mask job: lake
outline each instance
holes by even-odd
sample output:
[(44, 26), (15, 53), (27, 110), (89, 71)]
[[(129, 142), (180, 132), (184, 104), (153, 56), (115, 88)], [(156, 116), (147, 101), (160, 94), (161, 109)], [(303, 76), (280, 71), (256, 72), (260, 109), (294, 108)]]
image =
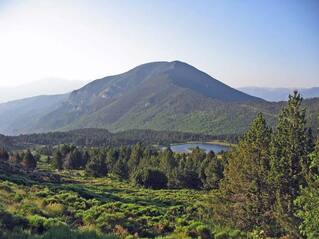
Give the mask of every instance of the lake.
[(222, 151), (228, 151), (230, 147), (222, 145), (217, 144), (201, 143), (187, 143), (183, 144), (173, 144), (170, 146), (173, 152), (185, 153), (190, 152), (191, 152), (191, 149), (198, 147), (201, 149), (205, 150), (206, 153), (212, 150), (213, 151), (216, 153), (218, 153)]

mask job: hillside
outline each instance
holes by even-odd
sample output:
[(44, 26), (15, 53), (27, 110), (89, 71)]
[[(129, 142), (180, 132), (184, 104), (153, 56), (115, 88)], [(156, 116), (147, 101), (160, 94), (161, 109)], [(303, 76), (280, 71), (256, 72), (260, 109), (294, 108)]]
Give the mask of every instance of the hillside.
[(37, 120), (44, 116), (53, 110), (59, 107), (62, 102), (68, 98), (68, 94), (64, 94), (60, 95), (44, 96), (39, 96), (28, 98), (22, 100), (18, 100), (0, 104), (0, 132), (4, 134), (17, 134), (25, 132), (29, 130), (35, 125)]
[[(142, 65), (120, 75), (108, 77), (95, 81), (76, 91), (72, 92), (67, 102), (61, 107), (55, 111), (49, 114), (40, 121), (40, 126), (49, 129), (70, 129), (91, 127), (98, 128), (107, 128), (116, 131), (121, 129), (138, 128), (148, 128), (170, 130), (180, 130), (177, 125), (183, 120), (179, 117), (198, 111), (208, 111), (221, 103), (226, 104), (233, 102), (259, 101), (259, 99), (250, 96), (233, 89), (214, 79), (202, 72), (191, 66), (181, 62), (156, 62)], [(166, 124), (173, 121), (174, 125)]]
[[(56, 173), (44, 162), (40, 162), (38, 172), (28, 173), (19, 168), (0, 161), (0, 222), (5, 222), (0, 224), (0, 238), (12, 238), (45, 239), (49, 238), (78, 239), (110, 239), (133, 238), (165, 238), (184, 238), (188, 234), (203, 234), (200, 227), (207, 229), (207, 235), (212, 233), (206, 223), (208, 221), (201, 214), (208, 204), (207, 194), (203, 191), (187, 190), (154, 190), (135, 187), (131, 184), (111, 178), (88, 178), (83, 171), (77, 172), (68, 171)], [(4, 229), (7, 225), (16, 229), (30, 227), (33, 233), (47, 231), (48, 236), (36, 235), (27, 237), (27, 233), (20, 230), (15, 237), (6, 236)], [(72, 224), (72, 233), (66, 226)], [(3, 205), (11, 210), (5, 211)], [(227, 231), (221, 233), (228, 235)]]
[[(155, 62), (141, 65), (125, 73), (96, 80), (77, 90), (65, 95), (39, 97), (23, 100), (0, 104), (0, 114), (5, 116), (0, 119), (0, 133), (9, 135), (46, 132), (51, 131), (71, 130), (85, 128), (103, 128), (114, 132), (131, 129), (148, 129), (178, 131), (219, 135), (226, 134), (242, 134), (259, 111), (263, 112), (272, 125), (275, 121), (277, 114), (284, 103), (270, 103), (258, 98), (245, 94), (226, 85), (194, 67), (182, 62), (175, 61), (173, 62)], [(305, 101), (305, 106), (310, 109), (312, 118), (318, 110), (318, 99)]]

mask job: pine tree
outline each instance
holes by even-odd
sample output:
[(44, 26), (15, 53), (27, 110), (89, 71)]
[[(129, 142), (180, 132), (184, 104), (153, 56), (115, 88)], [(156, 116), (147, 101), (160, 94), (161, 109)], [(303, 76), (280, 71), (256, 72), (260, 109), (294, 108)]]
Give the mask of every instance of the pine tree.
[(30, 151), (31, 150), (26, 150), (28, 151), (24, 154), (22, 162), (22, 166), (26, 169), (29, 170), (33, 170), (35, 169), (37, 165), (37, 161), (36, 160)]
[(0, 162), (1, 160), (4, 161), (8, 161), (9, 159), (9, 155), (7, 151), (2, 147), (0, 149)]
[(206, 159), (202, 162), (200, 170), (200, 178), (205, 189), (217, 189), (219, 186), (220, 181), (223, 177), (223, 166), (220, 160), (215, 156), (214, 152), (211, 151), (206, 155)]
[(16, 153), (12, 155), (10, 159), (11, 162), (18, 165), (19, 164), (21, 163), (22, 159), (22, 158), (19, 153)]
[(90, 160), (87, 164), (85, 169), (88, 174), (95, 177), (103, 177), (107, 175), (107, 167), (105, 161), (105, 157), (102, 155), (98, 155), (94, 157), (90, 159)]
[(300, 227), (299, 227), (302, 234), (308, 238), (312, 239), (319, 238), (319, 206), (318, 208), (319, 202), (319, 137), (318, 137), (316, 145), (313, 151), (310, 155), (310, 169), (311, 169), (307, 178), (307, 187), (301, 189), (301, 193), (294, 202), (297, 207), (298, 205), (298, 211), (297, 215), (302, 221)]
[(106, 161), (108, 168), (109, 172), (110, 171), (114, 168), (116, 164), (119, 160), (119, 154), (118, 150), (114, 149), (115, 148), (110, 148), (107, 153), (107, 157)]
[(58, 170), (62, 170), (63, 168), (63, 158), (61, 152), (58, 150), (57, 150), (53, 157), (53, 164), (54, 168), (56, 168)]
[(79, 169), (84, 167), (82, 156), (81, 152), (77, 149), (73, 149), (71, 152), (66, 155), (64, 162), (64, 168), (69, 169)]
[(113, 168), (113, 172), (115, 175), (116, 176), (120, 179), (124, 179), (124, 180), (128, 179), (128, 170), (127, 165), (124, 159), (119, 159), (115, 164)]
[(85, 165), (86, 165), (89, 160), (90, 160), (90, 156), (88, 152), (88, 151), (85, 150), (83, 153), (82, 158), (82, 164)]
[(298, 228), (300, 224), (300, 219), (296, 217), (296, 212), (297, 208), (294, 204), (294, 201), (300, 192), (300, 187), (306, 184), (306, 177), (308, 169), (308, 156), (311, 146), (309, 142), (309, 135), (306, 124), (305, 110), (301, 108), (302, 98), (298, 92), (294, 92), (294, 94), (289, 96), (288, 106), (284, 107), (280, 115), (278, 124), (273, 136), (271, 146), (271, 178), (275, 191), (275, 202), (274, 206), (275, 216), (281, 226), (291, 238), (301, 238)]
[(132, 182), (133, 180), (134, 184), (142, 186), (146, 188), (158, 189), (162, 189), (167, 187), (168, 180), (165, 174), (161, 171), (157, 169), (145, 168), (136, 171), (132, 177)]
[(155, 165), (158, 167), (165, 173), (168, 179), (168, 186), (171, 187), (175, 187), (176, 185), (176, 172), (178, 164), (174, 156), (174, 154), (170, 147), (168, 147), (168, 148), (161, 152), (160, 156), (159, 157), (159, 165)]
[(213, 201), (214, 211), (214, 215), (219, 222), (244, 230), (252, 230), (256, 228), (262, 229), (265, 233), (270, 235), (274, 230), (272, 227), (274, 224), (270, 214), (271, 205), (270, 204), (270, 187), (268, 181), (268, 177), (270, 169), (269, 161), (270, 159), (269, 148), (271, 137), (271, 129), (267, 126), (263, 115), (259, 113), (242, 139), (231, 153), (229, 162), (226, 166), (223, 179), (215, 201)]
[(142, 158), (143, 150), (142, 151), (142, 146), (139, 142), (138, 144), (134, 145), (132, 151), (130, 155), (130, 157), (127, 163), (130, 175), (132, 175), (137, 168)]

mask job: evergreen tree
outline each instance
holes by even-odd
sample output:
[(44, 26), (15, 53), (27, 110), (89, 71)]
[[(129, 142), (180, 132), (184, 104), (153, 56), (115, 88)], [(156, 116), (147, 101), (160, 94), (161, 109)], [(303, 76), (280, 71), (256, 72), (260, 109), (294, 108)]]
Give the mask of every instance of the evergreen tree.
[(62, 144), (59, 148), (60, 153), (61, 151), (62, 156), (65, 156), (72, 151), (71, 148), (71, 146), (66, 144)]
[(317, 142), (317, 143), (314, 151), (310, 155), (310, 160), (311, 162), (310, 167), (311, 171), (307, 179), (308, 187), (302, 188), (300, 194), (295, 201), (296, 206), (298, 207), (298, 211), (297, 215), (302, 221), (300, 227), (299, 227), (302, 234), (307, 238), (314, 239), (319, 238), (319, 188), (319, 136)]
[(186, 167), (186, 169), (179, 171), (177, 175), (177, 186), (182, 188), (199, 189), (202, 187), (202, 182), (198, 174), (195, 169), (193, 170), (187, 169)]
[(28, 151), (24, 154), (22, 162), (22, 166), (26, 169), (29, 170), (33, 170), (35, 169), (37, 165), (37, 161), (36, 160), (30, 151), (31, 150), (26, 150)]
[(302, 98), (298, 92), (294, 92), (294, 94), (289, 96), (288, 106), (284, 107), (280, 115), (278, 124), (273, 136), (271, 146), (271, 178), (275, 191), (275, 201), (274, 208), (276, 219), (284, 230), (293, 238), (301, 238), (298, 228), (300, 224), (300, 219), (296, 217), (296, 212), (297, 208), (294, 204), (294, 201), (300, 193), (300, 187), (306, 185), (306, 177), (308, 169), (308, 156), (311, 146), (309, 142), (309, 134), (307, 128), (305, 127), (306, 123), (305, 110), (301, 108)]
[(130, 157), (127, 163), (130, 174), (132, 175), (136, 169), (137, 169), (142, 158), (143, 150), (142, 151), (142, 146), (139, 142), (138, 144), (134, 145), (132, 151), (130, 155)]
[(155, 165), (157, 166), (165, 173), (168, 179), (168, 186), (171, 187), (175, 187), (176, 185), (176, 173), (177, 167), (178, 165), (173, 152), (169, 146), (168, 148), (161, 152), (160, 156), (159, 157), (159, 165)]
[(177, 163), (174, 157), (174, 154), (170, 147), (166, 148), (168, 149), (163, 150), (160, 156), (160, 163), (159, 167), (165, 172), (166, 170), (167, 172), (171, 170), (176, 167), (177, 167)]
[(226, 166), (223, 179), (215, 201), (213, 202), (214, 206), (214, 213), (217, 220), (222, 223), (244, 230), (252, 230), (256, 228), (260, 228), (267, 234), (271, 234), (276, 231), (272, 227), (275, 225), (271, 217), (271, 196), (270, 186), (268, 182), (268, 177), (270, 170), (270, 154), (269, 149), (271, 137), (271, 129), (267, 126), (263, 115), (259, 113), (242, 139), (231, 153), (229, 162)]
[[(206, 158), (206, 154), (204, 150), (200, 149), (199, 147), (195, 147), (189, 155), (186, 160), (185, 166), (185, 170), (189, 170), (200, 169), (200, 167), (202, 163), (205, 159)], [(198, 172), (199, 174), (199, 171)]]
[(107, 165), (109, 171), (112, 171), (116, 164), (119, 160), (119, 154), (118, 150), (114, 149), (115, 148), (110, 148), (107, 153), (107, 157), (106, 161)]
[(0, 161), (8, 161), (9, 159), (9, 154), (2, 146), (0, 149)]
[(105, 177), (107, 174), (107, 167), (105, 161), (105, 157), (101, 154), (90, 159), (90, 160), (87, 164), (85, 169), (88, 174), (95, 177)]
[(55, 168), (60, 171), (61, 170), (63, 169), (63, 158), (61, 153), (60, 150), (57, 150), (54, 155), (53, 158), (52, 162), (54, 167)]
[(64, 168), (69, 169), (79, 169), (84, 167), (82, 156), (81, 152), (77, 149), (74, 149), (66, 155), (64, 162)]
[(85, 150), (83, 153), (82, 158), (82, 165), (86, 165), (89, 160), (90, 160), (90, 156), (88, 152), (88, 151)]
[(144, 169), (137, 170), (134, 174), (132, 178), (133, 182), (137, 185), (143, 186), (143, 187), (147, 188), (158, 189), (162, 189), (167, 187), (167, 183), (168, 181), (166, 175), (161, 171), (157, 169), (144, 168)]
[(223, 166), (221, 160), (217, 159), (214, 153), (215, 152), (210, 151), (206, 156), (206, 159), (202, 162), (200, 170), (200, 178), (205, 189), (216, 189), (219, 187), (219, 183), (220, 181), (223, 177)]
[(115, 174), (114, 175), (120, 179), (124, 179), (124, 180), (128, 179), (128, 170), (127, 165), (124, 159), (119, 159), (115, 164), (113, 168), (113, 171), (111, 171)]
[(13, 154), (10, 158), (10, 161), (15, 164), (20, 164), (22, 162), (22, 158), (19, 153), (17, 153)]

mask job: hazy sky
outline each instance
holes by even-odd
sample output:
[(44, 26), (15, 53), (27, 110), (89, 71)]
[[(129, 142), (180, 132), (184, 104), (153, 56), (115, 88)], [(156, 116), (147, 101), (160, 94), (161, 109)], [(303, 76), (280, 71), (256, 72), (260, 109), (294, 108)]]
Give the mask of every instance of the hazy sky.
[(0, 0), (0, 86), (21, 84), (47, 78), (63, 78), (71, 80), (91, 80), (112, 74), (120, 73), (142, 63), (163, 60), (181, 60), (193, 65), (225, 83), (235, 87), (248, 85), (278, 87), (306, 87), (319, 86), (319, 0), (312, 0), (266, 0), (262, 1), (248, 0), (243, 1), (233, 0), (206, 1), (186, 0), (164, 0), (158, 1), (144, 0), (67, 1), (63, 0), (13, 1)]

